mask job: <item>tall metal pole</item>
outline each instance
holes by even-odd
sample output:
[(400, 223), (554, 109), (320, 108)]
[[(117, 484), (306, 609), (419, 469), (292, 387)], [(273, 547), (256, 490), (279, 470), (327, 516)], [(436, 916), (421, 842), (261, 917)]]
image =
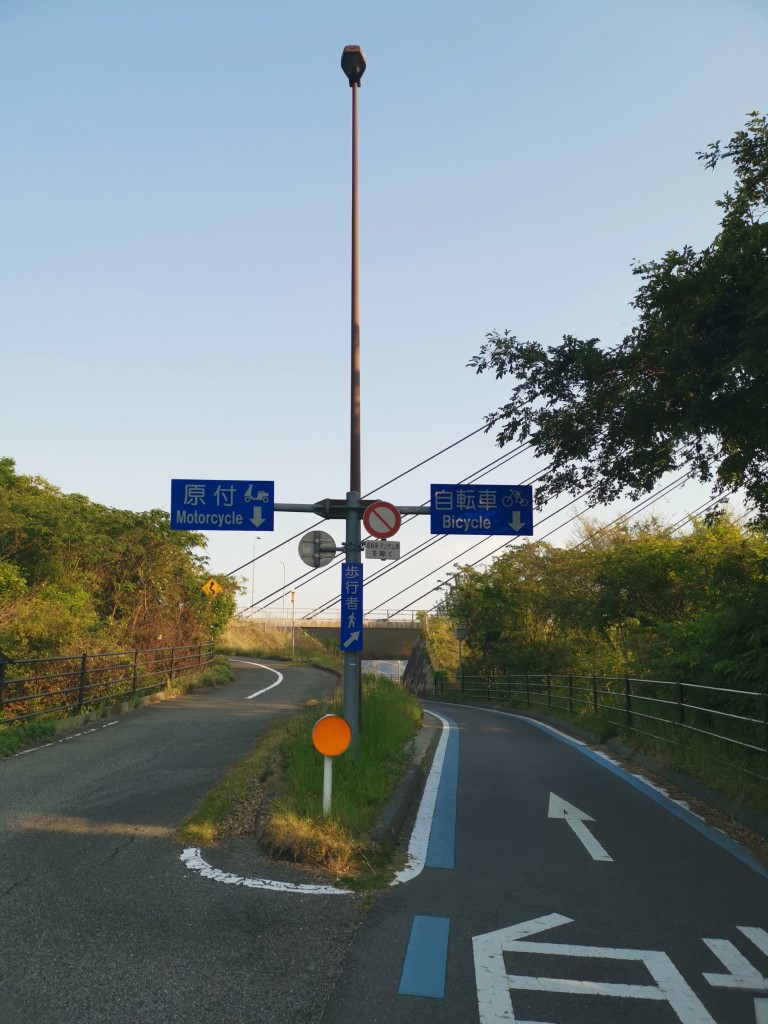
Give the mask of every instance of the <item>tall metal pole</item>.
[(352, 91), (352, 206), (351, 237), (351, 345), (350, 460), (350, 491), (361, 495), (360, 415), (360, 325), (359, 302), (359, 228), (358, 205), (358, 83), (351, 83)]
[[(356, 562), (360, 560), (361, 546), (361, 521), (360, 506), (361, 484), (360, 423), (360, 326), (359, 303), (359, 233), (358, 210), (358, 140), (357, 97), (360, 80), (365, 69), (365, 59), (359, 46), (346, 46), (342, 55), (342, 68), (347, 76), (352, 92), (352, 209), (351, 238), (351, 312), (350, 385), (350, 484), (347, 499), (345, 562)], [(350, 754), (354, 758), (361, 722), (361, 660), (359, 651), (344, 651), (344, 716), (352, 731)]]

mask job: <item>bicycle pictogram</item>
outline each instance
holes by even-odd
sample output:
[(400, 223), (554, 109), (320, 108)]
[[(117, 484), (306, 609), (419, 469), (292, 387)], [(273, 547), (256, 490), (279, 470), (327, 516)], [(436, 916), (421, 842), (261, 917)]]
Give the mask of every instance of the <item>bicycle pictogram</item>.
[(528, 501), (522, 494), (520, 490), (512, 490), (511, 492), (502, 498), (502, 505), (508, 508), (515, 504), (523, 508), (528, 505)]

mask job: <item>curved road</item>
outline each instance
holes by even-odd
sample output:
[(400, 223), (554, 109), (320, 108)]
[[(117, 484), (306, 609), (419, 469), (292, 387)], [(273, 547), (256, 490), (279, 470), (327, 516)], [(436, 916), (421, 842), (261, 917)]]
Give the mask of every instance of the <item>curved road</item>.
[(424, 870), (406, 885), (396, 886), (380, 899), (360, 930), (323, 1019), (328, 1024), (399, 1022), (562, 1024), (768, 1024), (768, 872), (746, 852), (657, 791), (581, 743), (531, 720), (483, 709), (426, 704), (452, 723)]
[(276, 687), (277, 672), (240, 663), (235, 683), (147, 706), (87, 733), (0, 762), (0, 1023), (5, 1024), (90, 1024), (97, 1021), (118, 1024), (238, 1024), (245, 1021), (297, 1021), (315, 1014), (329, 974), (342, 957), (337, 942), (344, 942), (356, 918), (353, 898), (337, 908), (343, 927), (329, 933), (321, 900), (300, 896), (286, 897), (214, 885), (187, 870), (170, 835), (227, 765), (250, 750), (256, 734), (275, 716), (295, 711), (306, 699), (328, 695), (336, 681), (330, 674), (308, 667), (280, 669), (286, 679)]
[(410, 862), (396, 883), (371, 904), (349, 894), (253, 888), (263, 876), (298, 886), (333, 881), (265, 862), (247, 841), (231, 841), (182, 859), (170, 833), (227, 764), (243, 754), (269, 719), (331, 689), (328, 675), (309, 668), (272, 669), (241, 662), (236, 683), (139, 710), (93, 731), (0, 763), (0, 1021), (4, 1024), (63, 1022), (246, 1024), (261, 1022), (501, 1024), (676, 1024), (768, 1024), (768, 873), (738, 846), (580, 742), (517, 716), (430, 703), (442, 735), (410, 836)]

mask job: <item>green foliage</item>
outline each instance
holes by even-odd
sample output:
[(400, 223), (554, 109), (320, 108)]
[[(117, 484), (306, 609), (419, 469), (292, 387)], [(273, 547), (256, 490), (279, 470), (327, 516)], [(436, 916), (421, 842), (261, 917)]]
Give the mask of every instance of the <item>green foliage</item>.
[(569, 548), (557, 548), (543, 542), (513, 547), (484, 572), (460, 567), (442, 601), (444, 613), (469, 627), (463, 655), (467, 674), (532, 673), (591, 673), (677, 680), (734, 689), (759, 690), (768, 672), (768, 538), (758, 529), (740, 527), (724, 515), (712, 523), (696, 520), (687, 534), (672, 534), (654, 519), (633, 525), (623, 522), (602, 529), (594, 523), (585, 524), (581, 541)]
[(516, 439), (531, 439), (536, 453), (552, 464), (536, 495), (539, 506), (556, 495), (590, 489), (590, 503), (606, 502), (627, 491), (634, 497), (649, 490), (670, 470), (688, 466), (696, 478), (724, 489), (743, 487), (758, 513), (768, 517), (768, 357), (768, 222), (762, 222), (768, 207), (768, 122), (755, 111), (724, 148), (714, 142), (699, 157), (708, 169), (729, 158), (735, 173), (735, 188), (717, 203), (723, 212), (720, 232), (708, 247), (698, 253), (688, 246), (633, 268), (643, 282), (633, 302), (639, 322), (619, 344), (605, 348), (596, 337), (583, 341), (567, 334), (559, 346), (545, 348), (536, 341), (520, 342), (512, 333), (492, 333), (470, 363), (479, 374), (488, 370), (514, 381), (510, 400), (489, 417), (489, 427), (503, 423), (497, 439), (500, 446)]
[(0, 728), (0, 759), (8, 757), (35, 742), (48, 741), (56, 733), (56, 723), (50, 720), (26, 722), (14, 728), (6, 727)]
[[(386, 802), (409, 759), (407, 744), (419, 727), (422, 714), (418, 700), (400, 686), (383, 676), (365, 676), (363, 684), (363, 726), (355, 762), (347, 755), (334, 760), (334, 793), (332, 814), (337, 820), (361, 834), (375, 825), (377, 815)], [(323, 758), (313, 747), (311, 738), (312, 728), (321, 715), (315, 710), (306, 713), (303, 726), (285, 750), (286, 790), (284, 801), (300, 816), (316, 817), (322, 813), (322, 780)], [(340, 700), (330, 709), (333, 714), (343, 715), (343, 708)]]
[(314, 748), (310, 737), (315, 723), (327, 711), (342, 714), (340, 695), (335, 702), (305, 708), (301, 713), (272, 723), (261, 733), (252, 751), (241, 761), (229, 767), (215, 787), (204, 796), (195, 812), (178, 828), (182, 842), (211, 843), (227, 829), (229, 822), (246, 817), (254, 821), (266, 789), (272, 794), (261, 814), (261, 842), (278, 856), (329, 869), (340, 876), (376, 873), (383, 867), (380, 855), (372, 846), (370, 834), (410, 759), (411, 743), (421, 724), (422, 709), (415, 697), (386, 677), (366, 675), (363, 680), (363, 729), (355, 762), (346, 754), (334, 759), (332, 810), (330, 817), (322, 816), (323, 758)]
[(16, 475), (12, 458), (0, 458), (0, 648), (12, 657), (21, 658), (94, 650), (182, 645), (218, 638), (235, 609), (236, 582), (227, 577), (216, 577), (224, 592), (210, 600), (200, 588), (209, 577), (203, 553), (205, 540), (200, 534), (170, 530), (168, 514), (158, 509), (140, 513), (108, 508), (77, 494), (65, 494), (42, 478)]

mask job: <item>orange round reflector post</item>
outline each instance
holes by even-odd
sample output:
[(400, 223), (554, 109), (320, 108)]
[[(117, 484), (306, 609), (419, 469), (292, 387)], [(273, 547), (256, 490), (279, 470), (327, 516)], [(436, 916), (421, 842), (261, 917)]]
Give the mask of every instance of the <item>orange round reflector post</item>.
[(351, 728), (345, 719), (339, 716), (328, 714), (319, 719), (313, 728), (312, 735), (313, 744), (320, 753), (328, 757), (335, 757), (345, 752), (349, 747), (351, 740)]

